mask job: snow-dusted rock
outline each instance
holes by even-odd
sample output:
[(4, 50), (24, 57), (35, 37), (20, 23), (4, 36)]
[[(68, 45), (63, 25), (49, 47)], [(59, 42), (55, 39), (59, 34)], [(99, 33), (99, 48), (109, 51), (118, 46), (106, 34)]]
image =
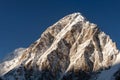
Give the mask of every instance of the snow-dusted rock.
[[(38, 40), (34, 42), (31, 46), (24, 50), (23, 51), (20, 56), (16, 57), (11, 60), (7, 61), (6, 65), (6, 61), (1, 64), (0, 63), (0, 67), (2, 65), (4, 69), (5, 70), (0, 70), (0, 74), (2, 75), (3, 80), (54, 80), (90, 80), (88, 79), (95, 80), (106, 80), (113, 79), (114, 73), (116, 73), (120, 66), (116, 69), (115, 65), (120, 63), (119, 56), (120, 54), (116, 47), (116, 45), (110, 38), (110, 37), (100, 30), (95, 24), (91, 23), (84, 18), (80, 13), (73, 13), (61, 19), (56, 23), (48, 28), (41, 36)], [(115, 71), (111, 73), (111, 78), (102, 76), (105, 74), (107, 74), (112, 71)], [(8, 64), (12, 65), (14, 65), (7, 68)], [(15, 62), (13, 64), (13, 62), (15, 58)], [(114, 69), (114, 66), (116, 70), (112, 70)]]
[(19, 48), (17, 49), (13, 52), (8, 55), (1, 61), (0, 66), (0, 76), (2, 76), (11, 70), (18, 66), (19, 66), (20, 62), (19, 64), (19, 60), (22, 55), (23, 52), (24, 54), (25, 48)]

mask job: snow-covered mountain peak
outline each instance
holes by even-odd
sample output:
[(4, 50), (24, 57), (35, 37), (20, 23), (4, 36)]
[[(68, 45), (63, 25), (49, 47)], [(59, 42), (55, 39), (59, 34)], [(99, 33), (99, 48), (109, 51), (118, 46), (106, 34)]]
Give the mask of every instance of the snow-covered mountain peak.
[(75, 18), (79, 17), (78, 20), (82, 21), (86, 20), (85, 19), (82, 15), (81, 13), (78, 12), (74, 13), (69, 15), (67, 15), (72, 17)]
[[(69, 15), (68, 15), (61, 19), (53, 25), (47, 28), (43, 33), (40, 38), (31, 45), (26, 49), (25, 50), (19, 49), (15, 51), (19, 54), (19, 50), (21, 54), (21, 55), (7, 62), (7, 63), (14, 64), (14, 66), (10, 65), (7, 65), (6, 62), (4, 64), (0, 64), (4, 69), (0, 71), (0, 75), (1, 75), (3, 80), (10, 80), (10, 78), (13, 80), (19, 79), (17, 80), (98, 80), (96, 79), (101, 80), (100, 79), (104, 80), (105, 77), (100, 74), (101, 73), (105, 73), (101, 71), (113, 69), (116, 64), (116, 63), (119, 64), (119, 54), (120, 54), (117, 48), (116, 49), (116, 45), (110, 38), (110, 37), (103, 32), (98, 28), (96, 24), (91, 23), (84, 18), (80, 13), (74, 13)], [(117, 68), (111, 75), (112, 79), (114, 77), (113, 76), (119, 68), (117, 66)], [(110, 77), (106, 79), (110, 79)]]

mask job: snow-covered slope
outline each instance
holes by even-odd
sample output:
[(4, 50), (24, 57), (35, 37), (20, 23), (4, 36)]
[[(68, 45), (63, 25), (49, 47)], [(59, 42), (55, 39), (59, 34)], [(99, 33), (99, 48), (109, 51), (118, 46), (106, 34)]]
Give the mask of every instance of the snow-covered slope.
[[(15, 63), (13, 64), (13, 62), (14, 58), (10, 60), (9, 60), (7, 64), (5, 64), (5, 60), (3, 67), (6, 69), (1, 70), (0, 73), (2, 77), (3, 80), (114, 80), (114, 75), (119, 69), (120, 68), (119, 63), (120, 62), (119, 58), (120, 54), (117, 48), (116, 49), (116, 45), (110, 38), (110, 37), (100, 30), (95, 24), (91, 23), (84, 18), (80, 13), (75, 13), (68, 15), (61, 19), (56, 23), (48, 28), (41, 36), (41, 37), (26, 49), (19, 53), (21, 54), (21, 55), (15, 58)], [(13, 66), (6, 68), (6, 67), (8, 63), (12, 63), (13, 65)], [(108, 74), (108, 73), (110, 73), (110, 77), (104, 77), (109, 75)]]
[(114, 75), (120, 68), (120, 52), (117, 56), (117, 57), (111, 68), (107, 70), (102, 71), (99, 75), (97, 80), (114, 80), (115, 79)]
[(19, 58), (21, 57), (25, 50), (25, 48), (19, 48), (17, 49), (13, 52), (12, 52), (3, 59), (0, 64), (0, 76), (2, 76), (14, 68), (19, 65)]

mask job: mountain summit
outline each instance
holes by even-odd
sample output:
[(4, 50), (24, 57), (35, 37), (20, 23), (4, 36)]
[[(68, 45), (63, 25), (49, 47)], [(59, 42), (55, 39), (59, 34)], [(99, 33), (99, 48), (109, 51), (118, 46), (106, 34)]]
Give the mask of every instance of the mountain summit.
[(110, 38), (110, 37), (103, 32), (98, 28), (96, 24), (91, 23), (84, 18), (80, 13), (75, 13), (68, 15), (58, 21), (58, 22), (51, 26), (47, 28), (45, 32), (41, 35), (41, 37), (26, 49), (23, 49), (17, 52), (21, 53), (20, 55), (16, 57), (12, 57), (12, 59), (8, 60), (4, 60), (0, 65), (0, 75), (2, 80), (119, 80), (120, 74), (120, 55), (119, 51), (116, 47), (116, 45)]

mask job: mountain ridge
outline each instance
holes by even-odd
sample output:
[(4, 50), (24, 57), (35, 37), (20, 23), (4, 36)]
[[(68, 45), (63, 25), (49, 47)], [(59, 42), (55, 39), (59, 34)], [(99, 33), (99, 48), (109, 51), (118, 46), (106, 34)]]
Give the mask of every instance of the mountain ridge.
[[(96, 76), (100, 75), (99, 72), (103, 71), (112, 67), (115, 62), (116, 62), (120, 63), (120, 62), (117, 58), (119, 53), (119, 51), (117, 48), (115, 42), (114, 44), (108, 35), (107, 35), (98, 28), (96, 24), (91, 23), (84, 18), (81, 14), (82, 13), (74, 13), (69, 15), (68, 15), (61, 19), (56, 23), (46, 29), (46, 30), (37, 41), (36, 41), (26, 49), (25, 50), (19, 58), (18, 61), (19, 61), (16, 65), (18, 66), (13, 67), (6, 72), (9, 72), (3, 75), (2, 73), (1, 73), (3, 80), (8, 80), (6, 79), (12, 78), (12, 80), (17, 80), (15, 79), (22, 80), (71, 80), (75, 80), (73, 79), (79, 80), (79, 79), (83, 80), (87, 80), (91, 79), (94, 80), (98, 80), (102, 79)], [(113, 76), (113, 75), (114, 74), (110, 75)], [(104, 78), (105, 77), (101, 78), (104, 79)]]

